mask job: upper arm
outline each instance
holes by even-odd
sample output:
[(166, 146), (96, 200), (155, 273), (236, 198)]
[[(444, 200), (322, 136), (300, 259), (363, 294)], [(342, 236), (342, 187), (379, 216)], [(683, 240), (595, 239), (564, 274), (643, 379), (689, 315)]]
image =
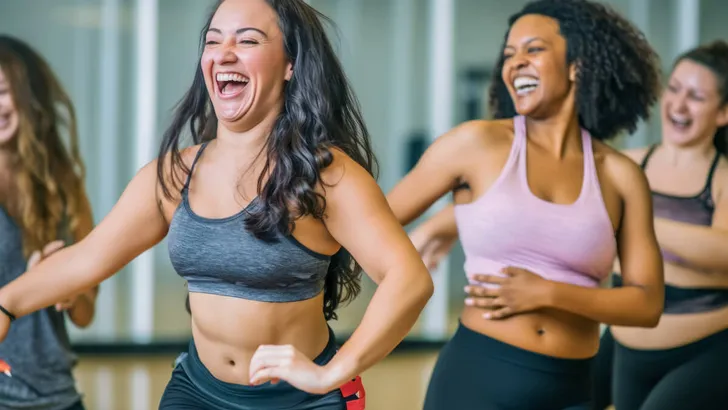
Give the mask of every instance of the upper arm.
[(74, 230), (73, 235), (74, 244), (82, 240), (93, 230), (93, 215), (91, 206), (85, 190), (83, 188), (79, 194), (78, 203), (78, 223)]
[(622, 197), (623, 208), (621, 221), (617, 235), (619, 258), (623, 280), (626, 285), (638, 286), (649, 289), (661, 295), (664, 290), (664, 279), (662, 259), (654, 229), (653, 211), (651, 194), (646, 177), (638, 166), (622, 156), (613, 155), (610, 166), (611, 179)]
[(334, 151), (334, 161), (324, 172), (322, 177), (325, 182), (331, 181), (334, 185), (325, 187), (326, 208), (325, 223), (330, 233), (355, 259), (374, 282), (379, 283), (388, 271), (395, 269), (432, 285), (429, 273), (401, 225), (397, 220), (389, 207), (384, 195), (374, 179), (360, 166), (344, 154)]
[[(94, 228), (92, 209), (87, 195), (85, 189), (81, 189), (79, 194), (78, 203), (78, 220), (73, 233), (73, 239), (74, 243), (81, 242)], [(97, 294), (98, 290), (98, 286), (96, 286), (84, 293), (93, 300)]]
[(156, 160), (141, 169), (128, 185), (115, 205), (107, 216), (80, 242), (76, 245), (78, 250), (84, 255), (90, 265), (86, 266), (95, 274), (104, 278), (112, 275), (123, 267), (136, 257), (162, 240), (166, 234), (168, 226), (162, 214), (158, 203), (157, 186)]
[(428, 148), (411, 171), (401, 180), (387, 196), (390, 206), (396, 217), (402, 225), (406, 225), (426, 211), (435, 201), (454, 188), (456, 183), (462, 176), (464, 172), (464, 166), (463, 161), (458, 161), (472, 148), (474, 139), (477, 139), (482, 130), (484, 121), (470, 122), (461, 125), (441, 136)]
[(714, 209), (712, 225), (713, 228), (724, 231), (728, 234), (728, 161), (722, 158), (719, 167), (715, 172), (713, 188), (715, 205)]

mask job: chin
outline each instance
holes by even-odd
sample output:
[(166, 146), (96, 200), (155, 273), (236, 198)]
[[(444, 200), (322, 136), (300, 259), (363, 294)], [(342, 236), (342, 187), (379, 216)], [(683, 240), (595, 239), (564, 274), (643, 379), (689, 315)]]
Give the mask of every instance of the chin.
[(235, 124), (241, 124), (249, 121), (251, 104), (244, 102), (235, 106), (227, 104), (215, 107), (215, 114), (219, 123), (224, 124), (228, 128), (236, 128)]
[(699, 143), (699, 139), (694, 136), (675, 135), (671, 133), (666, 133), (663, 137), (664, 141), (671, 145), (681, 147), (688, 147), (696, 145)]
[(540, 95), (535, 95), (532, 93), (531, 95), (518, 97), (512, 94), (511, 95), (515, 110), (518, 115), (532, 117), (538, 117), (543, 116), (539, 114), (542, 110), (543, 105), (543, 100)]
[(0, 130), (0, 146), (3, 146), (9, 143), (13, 139), (17, 132), (17, 128), (18, 128), (16, 124), (14, 124), (4, 130)]
[(516, 99), (514, 99), (514, 107), (517, 114), (518, 115), (527, 116), (533, 112), (535, 107), (535, 105), (530, 102), (523, 101), (519, 101)]

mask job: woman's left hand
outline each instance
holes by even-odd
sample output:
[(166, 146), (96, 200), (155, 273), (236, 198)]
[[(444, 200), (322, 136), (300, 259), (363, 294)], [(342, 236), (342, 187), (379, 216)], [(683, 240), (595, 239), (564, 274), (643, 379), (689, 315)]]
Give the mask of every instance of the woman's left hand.
[(467, 294), (466, 305), (479, 307), (492, 310), (482, 316), (487, 319), (503, 319), (517, 314), (536, 310), (547, 306), (550, 296), (551, 282), (527, 270), (513, 267), (507, 267), (499, 271), (503, 276), (484, 274), (477, 274), (470, 277), (474, 281), (497, 286), (491, 288), (470, 284), (465, 289)]
[(316, 364), (291, 345), (260, 345), (253, 356), (250, 365), (250, 385), (259, 385), (269, 381), (275, 384), (281, 379), (298, 389), (313, 394), (325, 394), (334, 389), (329, 384), (325, 368)]

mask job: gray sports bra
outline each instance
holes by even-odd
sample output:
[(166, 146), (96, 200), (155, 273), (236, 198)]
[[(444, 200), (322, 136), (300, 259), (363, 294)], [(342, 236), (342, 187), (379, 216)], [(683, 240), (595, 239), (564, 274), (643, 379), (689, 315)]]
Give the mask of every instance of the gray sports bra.
[(199, 149), (181, 193), (181, 203), (175, 212), (168, 231), (168, 249), (171, 262), (177, 273), (187, 281), (189, 292), (205, 293), (266, 302), (292, 302), (311, 298), (322, 292), (331, 257), (313, 251), (304, 246), (291, 235), (278, 234), (274, 242), (263, 241), (247, 231), (244, 225), (245, 208), (236, 214), (225, 218), (206, 218), (193, 213), (189, 203), (189, 184), (195, 166), (206, 146), (205, 142)]

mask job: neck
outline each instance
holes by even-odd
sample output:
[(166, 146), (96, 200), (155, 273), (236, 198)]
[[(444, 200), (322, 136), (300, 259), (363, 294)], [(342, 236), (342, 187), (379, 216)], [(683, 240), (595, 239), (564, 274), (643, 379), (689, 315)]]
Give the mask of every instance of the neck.
[[(231, 130), (221, 125), (218, 126), (216, 142), (217, 147), (221, 148), (221, 152), (228, 153), (231, 158), (237, 162), (244, 158), (247, 159), (257, 156), (261, 153), (269, 137), (279, 113), (277, 110), (271, 110), (271, 112), (252, 128), (241, 132)], [(241, 163), (250, 163), (246, 159)]]
[(538, 119), (528, 117), (526, 121), (529, 139), (553, 154), (556, 158), (564, 158), (570, 152), (581, 152), (581, 131), (576, 114), (573, 109), (561, 112), (554, 116)]
[(673, 166), (681, 167), (684, 166), (688, 167), (693, 165), (697, 162), (712, 161), (712, 160), (716, 154), (716, 149), (712, 141), (691, 146), (680, 146), (663, 141), (662, 145), (664, 158)]

